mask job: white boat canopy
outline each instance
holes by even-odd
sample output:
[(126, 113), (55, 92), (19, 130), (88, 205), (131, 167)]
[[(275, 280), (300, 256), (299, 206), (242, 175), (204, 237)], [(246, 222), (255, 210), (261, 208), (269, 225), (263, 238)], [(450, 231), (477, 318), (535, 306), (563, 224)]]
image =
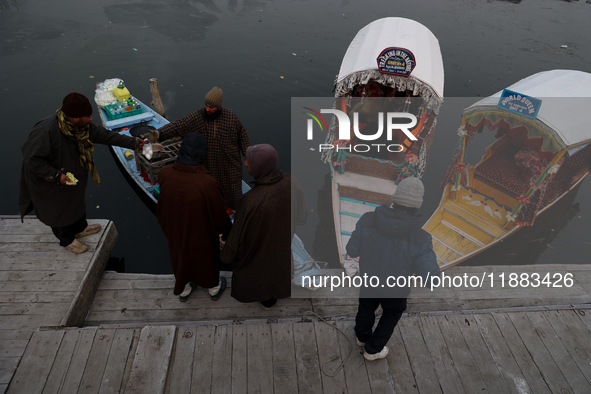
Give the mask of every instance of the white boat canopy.
[[(443, 62), (438, 40), (428, 28), (417, 22), (409, 19), (397, 17), (387, 17), (372, 22), (359, 31), (349, 46), (343, 59), (340, 70), (335, 83), (335, 96), (339, 97), (350, 91), (355, 85), (367, 83), (371, 79), (387, 86), (395, 87), (401, 90), (413, 90), (417, 96), (428, 98), (435, 96), (443, 99), (444, 75)], [(387, 48), (401, 48), (411, 52), (414, 56), (415, 66), (409, 75), (405, 76), (393, 75), (380, 72), (378, 66), (378, 58)]]
[(591, 141), (591, 124), (589, 114), (591, 110), (591, 73), (571, 70), (552, 70), (538, 73), (523, 79), (505, 89), (519, 94), (535, 98), (541, 101), (536, 117), (531, 119), (511, 112), (498, 106), (503, 90), (493, 95), (481, 100), (464, 110), (464, 119), (472, 126), (480, 124), (485, 117), (492, 123), (502, 118), (512, 123), (521, 122), (529, 127), (530, 133), (540, 132), (553, 137), (553, 149), (557, 150)]

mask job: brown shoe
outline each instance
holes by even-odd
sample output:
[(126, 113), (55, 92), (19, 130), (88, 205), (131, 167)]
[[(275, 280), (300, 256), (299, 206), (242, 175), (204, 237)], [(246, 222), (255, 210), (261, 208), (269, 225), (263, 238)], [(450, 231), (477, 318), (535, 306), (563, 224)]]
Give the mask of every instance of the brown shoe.
[(101, 229), (101, 225), (99, 224), (91, 224), (86, 227), (83, 231), (75, 235), (76, 238), (79, 238), (87, 236), (98, 233)]
[(65, 248), (74, 253), (79, 254), (86, 252), (88, 250), (88, 246), (82, 243), (75, 239), (72, 243), (66, 246), (67, 247)]

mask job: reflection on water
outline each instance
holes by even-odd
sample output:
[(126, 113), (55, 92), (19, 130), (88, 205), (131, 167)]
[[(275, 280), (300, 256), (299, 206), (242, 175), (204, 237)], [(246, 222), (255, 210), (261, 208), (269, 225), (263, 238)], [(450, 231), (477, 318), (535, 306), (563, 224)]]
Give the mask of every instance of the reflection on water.
[(24, 0), (0, 0), (0, 10), (6, 10), (12, 8), (18, 10), (21, 8), (22, 3), (24, 3)]

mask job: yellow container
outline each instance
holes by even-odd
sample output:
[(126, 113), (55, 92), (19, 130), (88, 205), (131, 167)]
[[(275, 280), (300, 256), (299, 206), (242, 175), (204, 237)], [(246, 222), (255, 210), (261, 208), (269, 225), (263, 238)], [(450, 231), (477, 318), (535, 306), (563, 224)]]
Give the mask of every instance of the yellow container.
[(117, 87), (113, 89), (113, 94), (116, 99), (120, 101), (122, 101), (126, 100), (130, 98), (130, 93), (128, 89), (127, 89), (124, 84), (122, 80)]
[(132, 160), (134, 157), (133, 153), (129, 150), (128, 150), (124, 152), (124, 155), (127, 160)]

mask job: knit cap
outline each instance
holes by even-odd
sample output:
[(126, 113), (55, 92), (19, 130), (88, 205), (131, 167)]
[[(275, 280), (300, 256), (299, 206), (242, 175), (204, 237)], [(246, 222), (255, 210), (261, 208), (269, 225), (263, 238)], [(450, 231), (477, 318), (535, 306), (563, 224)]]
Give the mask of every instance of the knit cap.
[(205, 103), (214, 106), (218, 108), (221, 108), (223, 103), (223, 93), (221, 89), (217, 87), (214, 87), (206, 94), (205, 99)]
[(87, 117), (92, 114), (92, 107), (88, 99), (83, 95), (77, 92), (73, 92), (65, 96), (62, 103), (62, 110), (67, 117), (74, 118), (78, 118)]
[(412, 208), (420, 208), (423, 202), (424, 186), (421, 180), (415, 177), (410, 177), (404, 179), (400, 182), (391, 198), (392, 203), (402, 206)]

